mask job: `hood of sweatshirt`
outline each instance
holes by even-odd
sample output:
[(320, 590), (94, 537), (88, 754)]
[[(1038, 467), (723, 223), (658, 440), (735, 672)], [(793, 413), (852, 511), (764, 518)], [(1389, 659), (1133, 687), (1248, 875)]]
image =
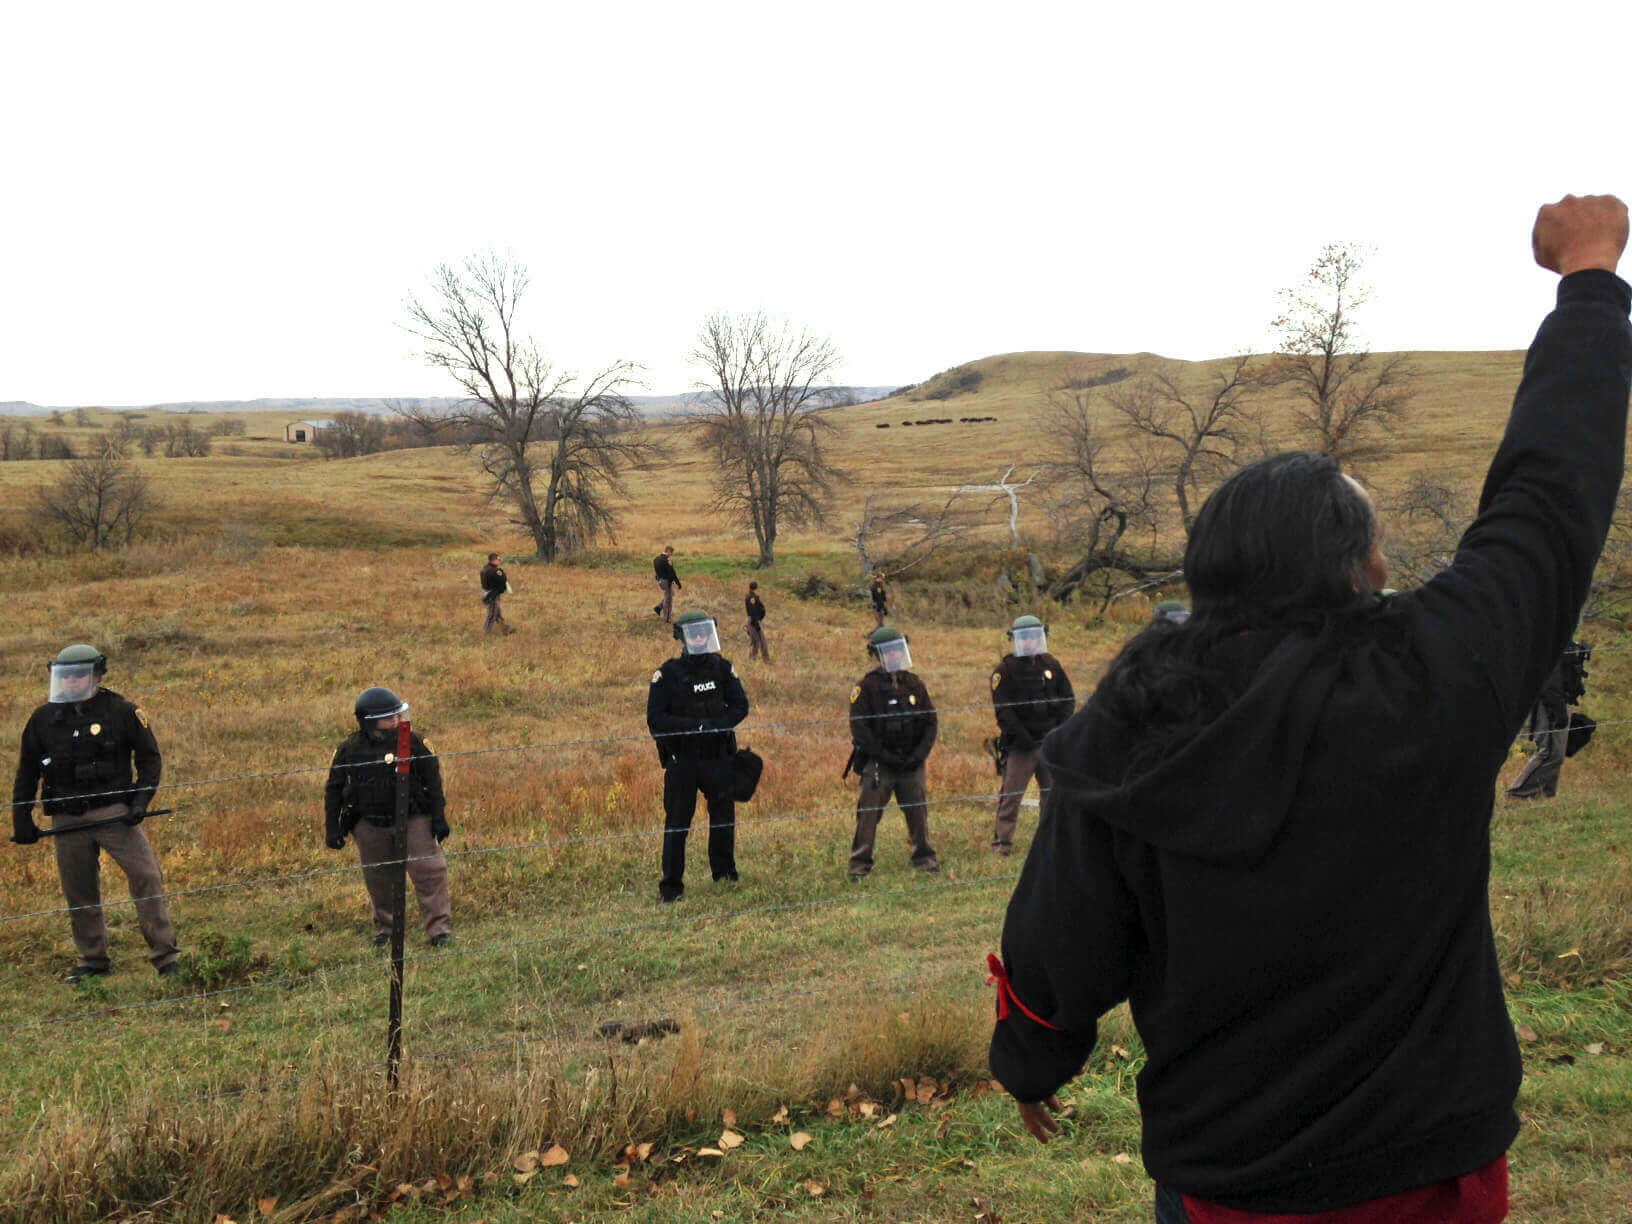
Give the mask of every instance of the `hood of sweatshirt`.
[(1136, 746), (1137, 731), (1113, 722), (1091, 702), (1047, 738), (1042, 753), (1053, 774), (1053, 786), (1072, 795), (1081, 811), (1162, 850), (1215, 862), (1243, 865), (1258, 861), (1272, 844), (1290, 811), (1303, 774), (1303, 764), (1344, 663), (1330, 628), (1318, 631), (1248, 632), (1220, 644), (1217, 663), (1234, 698), (1219, 716), (1145, 772), (1125, 780), (1119, 766)]

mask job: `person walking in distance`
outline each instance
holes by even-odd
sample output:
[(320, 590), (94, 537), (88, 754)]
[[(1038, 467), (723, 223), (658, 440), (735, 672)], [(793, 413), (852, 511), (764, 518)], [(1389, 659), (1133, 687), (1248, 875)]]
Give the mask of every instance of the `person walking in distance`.
[(91, 645), (77, 644), (64, 648), (48, 666), (50, 680), (48, 702), (35, 710), (24, 727), (13, 792), (13, 842), (29, 846), (42, 836), (31, 816), (37, 791), (54, 829), (111, 821), (94, 829), (56, 834), (54, 847), (61, 886), (68, 909), (77, 963), (64, 979), (70, 985), (110, 973), (107, 929), (101, 905), (100, 854), (105, 851), (125, 874), (151, 962), (161, 977), (179, 972), (177, 942), (166, 904), (161, 868), (149, 840), (139, 827), (159, 785), (163, 759), (144, 711), (100, 682), (107, 669), (107, 657)]
[(757, 581), (751, 581), (745, 599), (745, 606), (747, 617), (747, 633), (751, 646), (751, 659), (763, 658), (765, 662), (770, 663), (770, 655), (763, 625), (766, 615), (765, 606), (759, 594)]
[(654, 614), (661, 616), (665, 623), (672, 623), (672, 608), (674, 592), (682, 588), (682, 584), (672, 562), (675, 547), (671, 544), (666, 546), (653, 560), (654, 576), (660, 595), (660, 602), (653, 607)]
[(881, 569), (874, 569), (870, 586), (870, 595), (872, 607), (875, 617), (875, 629), (883, 627), (888, 613), (888, 594), (885, 579), (885, 572)]
[(722, 655), (714, 619), (696, 610), (684, 612), (674, 624), (674, 637), (682, 644), (679, 656), (668, 659), (651, 675), (646, 718), (664, 770), (663, 802), (665, 817), (659, 888), (659, 902), (672, 904), (683, 896), (686, 841), (694, 818), (698, 794), (705, 799), (709, 820), (708, 857), (715, 882), (739, 879), (734, 853), (735, 825), (733, 771), (736, 743), (733, 730), (749, 713), (749, 700), (731, 662)]
[(1034, 774), (1038, 781), (1040, 805), (1047, 799), (1050, 776), (1039, 755), (1044, 736), (1068, 719), (1075, 709), (1075, 695), (1062, 663), (1047, 651), (1046, 629), (1036, 616), (1017, 617), (1008, 633), (1012, 648), (991, 675), (992, 698), (998, 727), (997, 758), (1001, 780), (992, 845), (994, 852), (1007, 857), (1011, 852), (1021, 799)]
[[(1146, 1053), (1137, 1081), (1143, 1164), (1154, 1181), (1157, 1224), (1316, 1220), (1331, 1224), (1494, 1224), (1509, 1214), (1507, 1152), (1518, 1133), (1522, 1062), (1490, 916), (1493, 796), (1512, 743), (1578, 622), (1622, 488), (1632, 361), (1632, 288), (1614, 273), (1628, 236), (1627, 208), (1613, 197), (1569, 197), (1539, 209), (1530, 242), (1537, 262), (1560, 275), (1555, 306), (1537, 330), (1473, 519), (1447, 567), (1420, 587), (1389, 596), (1382, 534), (1372, 501), (1328, 453), (1295, 452), (1268, 457), (1232, 473), (1203, 503), (1187, 538), (1182, 569), (1193, 607), (1187, 623), (1150, 625), (1125, 645), (1086, 704), (1043, 745), (1054, 784), (989, 967), (999, 995), (989, 1061), (1035, 1139), (1057, 1133), (1058, 1092), (1094, 1053), (1101, 1016), (1126, 1000)], [(1434, 227), (1475, 228), (1479, 201), (1464, 195), (1428, 205)], [(1441, 294), (1449, 311), (1468, 306), (1479, 290), (1456, 279)]]
[(510, 589), (505, 571), (499, 563), (499, 553), (488, 553), (486, 564), (481, 571), (480, 576), (483, 592), (482, 599), (486, 612), (483, 628), (485, 633), (491, 633), (496, 626), (504, 635), (513, 632), (504, 619), (501, 608), (501, 601)]
[(925, 684), (912, 671), (908, 637), (887, 625), (870, 634), (867, 650), (877, 663), (852, 689), (849, 718), (853, 747), (843, 775), (855, 771), (860, 778), (855, 829), (848, 869), (850, 881), (857, 882), (873, 869), (876, 834), (884, 806), (893, 794), (906, 822), (913, 868), (929, 872), (939, 871), (939, 860), (929, 840), (925, 763), (937, 737), (938, 719)]
[[(409, 705), (388, 688), (372, 687), (360, 693), (353, 709), (359, 729), (342, 741), (332, 761), (325, 789), (325, 840), (329, 850), (342, 850), (348, 834), (355, 840), (372, 909), (375, 947), (383, 947), (392, 937), (393, 828), (396, 820), (396, 754), (399, 724), (409, 713)], [(450, 833), (438, 760), (428, 742), (411, 730), (406, 870), (414, 888), (428, 941), (435, 948), (452, 943), (451, 899), (447, 861), (441, 845)]]

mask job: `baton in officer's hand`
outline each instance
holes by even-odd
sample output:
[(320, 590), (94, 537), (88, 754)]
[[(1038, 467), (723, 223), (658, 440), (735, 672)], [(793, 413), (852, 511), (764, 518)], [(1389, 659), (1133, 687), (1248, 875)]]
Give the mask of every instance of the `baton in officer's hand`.
[[(64, 826), (38, 829), (39, 835), (43, 837), (56, 836), (104, 827), (126, 822), (127, 816), (116, 816), (95, 821)], [(144, 819), (172, 814), (176, 809), (170, 808), (150, 809), (145, 812)]]

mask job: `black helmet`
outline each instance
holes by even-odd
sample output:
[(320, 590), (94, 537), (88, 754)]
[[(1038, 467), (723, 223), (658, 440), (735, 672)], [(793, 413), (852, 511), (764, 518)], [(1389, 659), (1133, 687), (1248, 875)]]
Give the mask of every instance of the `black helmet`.
[(408, 711), (408, 703), (400, 699), (392, 690), (382, 687), (372, 687), (363, 691), (357, 698), (354, 710), (359, 725), (366, 730), (369, 722), (395, 715), (405, 715)]

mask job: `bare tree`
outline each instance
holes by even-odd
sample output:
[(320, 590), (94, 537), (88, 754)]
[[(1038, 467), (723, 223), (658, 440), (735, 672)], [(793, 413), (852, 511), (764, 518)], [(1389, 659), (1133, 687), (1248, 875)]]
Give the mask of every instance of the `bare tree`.
[(1108, 402), (1134, 432), (1144, 435), (1172, 457), (1172, 487), (1186, 535), (1195, 523), (1191, 497), (1200, 498), (1203, 478), (1218, 477), (1237, 466), (1240, 451), (1261, 429), (1249, 401), (1257, 383), (1250, 356), (1240, 354), (1225, 368), (1214, 372), (1205, 389), (1186, 388), (1174, 367), (1164, 365), (1146, 377), (1120, 383), (1108, 392)]
[(1300, 286), (1280, 291), (1281, 311), (1270, 325), (1278, 340), (1278, 355), (1267, 376), (1269, 381), (1289, 386), (1300, 401), (1294, 419), (1317, 447), (1347, 465), (1376, 456), (1381, 444), (1378, 435), (1391, 431), (1408, 410), (1415, 371), (1402, 353), (1376, 358), (1355, 334), (1354, 312), (1368, 300), (1370, 291), (1359, 280), (1366, 252), (1359, 246), (1338, 243), (1325, 246)]
[(340, 412), (333, 417), (333, 427), (319, 430), (313, 435), (313, 443), (326, 459), (349, 458), (378, 453), (386, 448), (386, 423), (382, 418), (359, 412)]
[[(1056, 528), (1075, 540), (1079, 558), (1046, 592), (1053, 599), (1064, 601), (1095, 575), (1100, 575), (1102, 609), (1126, 586), (1169, 575), (1180, 567), (1180, 558), (1160, 550), (1157, 545), (1158, 511), (1155, 503), (1158, 475), (1146, 452), (1127, 447), (1119, 463), (1113, 458), (1110, 439), (1101, 421), (1092, 388), (1064, 389), (1052, 395), (1044, 426), (1057, 457), (1043, 473), (1055, 495)], [(1125, 544), (1129, 527), (1149, 529), (1151, 546), (1137, 553)]]
[(646, 468), (662, 454), (660, 446), (635, 430), (641, 418), (625, 393), (635, 385), (636, 365), (620, 360), (583, 379), (554, 368), (531, 339), (517, 332), (517, 311), (530, 279), (523, 264), (492, 254), (468, 258), (460, 269), (441, 264), (433, 273), (431, 300), (408, 299), (409, 329), (422, 343), (427, 364), (447, 372), (469, 397), (462, 405), (439, 415), (417, 408), (399, 408), (399, 414), (422, 429), (444, 428), (464, 450), (475, 450), (490, 481), (489, 496), (513, 502), (541, 560), (550, 562), (616, 527), (611, 497), (625, 493), (623, 478), (628, 470)]
[(1391, 582), (1398, 587), (1422, 585), (1450, 563), (1461, 535), (1470, 520), (1470, 507), (1465, 497), (1431, 471), (1414, 473), (1400, 488), (1376, 495), (1374, 502), (1382, 529)]
[(209, 455), (213, 447), (213, 434), (206, 429), (185, 420), (165, 427), (162, 437), (163, 450), (166, 457), (204, 457)]
[(1019, 503), (1018, 492), (1034, 483), (1038, 477), (1035, 472), (1025, 480), (1017, 483), (1012, 481), (1014, 465), (1009, 465), (998, 481), (992, 484), (968, 484), (957, 487), (954, 491), (959, 494), (974, 493), (988, 493), (1006, 497), (1009, 505), (1008, 523), (1011, 547), (1019, 548), (1020, 543), (1018, 528)]
[(717, 462), (714, 508), (730, 513), (751, 528), (758, 548), (760, 568), (774, 566), (776, 540), (781, 527), (821, 522), (834, 479), (842, 475), (827, 459), (821, 442), (834, 428), (820, 413), (827, 404), (826, 380), (840, 366), (839, 354), (830, 340), (762, 314), (716, 314), (706, 318), (699, 331), (692, 359), (707, 370), (702, 411), (696, 419), (702, 440)]
[(29, 421), (13, 421), (8, 419), (0, 423), (0, 461), (17, 461), (33, 459), (37, 454), (34, 427)]
[(72, 461), (60, 481), (41, 490), (39, 504), (43, 516), (59, 525), (72, 542), (96, 550), (131, 541), (140, 530), (153, 505), (147, 479), (116, 447), (106, 446), (98, 456)]
[(850, 539), (858, 557), (861, 578), (882, 567), (893, 576), (906, 572), (925, 562), (941, 548), (964, 541), (976, 524), (978, 518), (959, 503), (960, 494), (953, 490), (940, 506), (918, 503), (891, 505), (879, 494), (868, 494)]

